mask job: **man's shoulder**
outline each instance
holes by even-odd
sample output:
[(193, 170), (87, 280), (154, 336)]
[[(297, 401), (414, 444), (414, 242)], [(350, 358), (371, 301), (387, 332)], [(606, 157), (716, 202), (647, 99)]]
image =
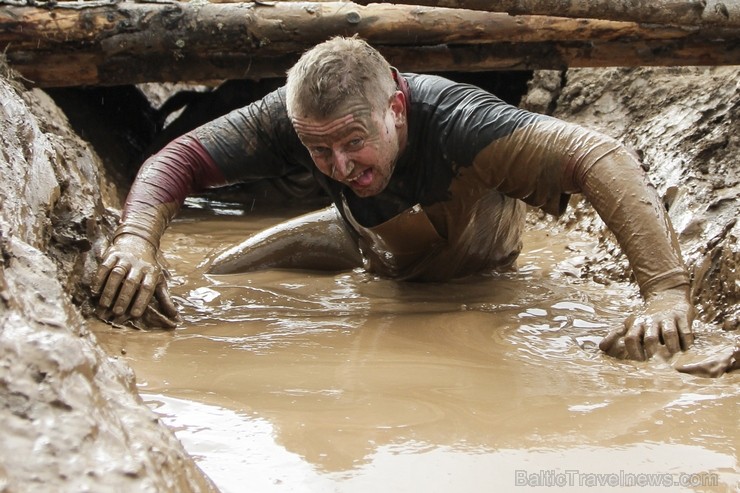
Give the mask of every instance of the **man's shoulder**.
[(477, 86), (468, 83), (458, 82), (440, 75), (426, 74), (405, 73), (402, 74), (408, 83), (410, 95), (411, 105), (419, 110), (439, 114), (448, 115), (461, 111), (467, 114), (471, 111), (489, 111), (495, 107), (498, 111), (511, 106), (499, 98), (494, 94)]
[(265, 109), (269, 109), (274, 112), (287, 114), (287, 107), (285, 95), (285, 86), (281, 86), (264, 95), (262, 98), (256, 100), (251, 104), (254, 106), (259, 106)]
[(476, 91), (488, 93), (482, 89), (468, 84), (460, 83), (445, 77), (438, 75), (430, 74), (402, 73), (403, 77), (407, 80), (410, 90), (418, 97), (438, 97), (454, 91)]

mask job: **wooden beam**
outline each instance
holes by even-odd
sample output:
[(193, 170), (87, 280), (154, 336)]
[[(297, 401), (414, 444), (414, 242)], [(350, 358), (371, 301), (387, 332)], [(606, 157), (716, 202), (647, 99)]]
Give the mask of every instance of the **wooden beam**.
[(628, 22), (537, 16), (514, 17), (501, 13), (383, 4), (360, 6), (348, 2), (247, 4), (117, 2), (100, 1), (94, 2), (63, 2), (47, 8), (6, 5), (0, 8), (0, 46), (12, 67), (38, 86), (109, 85), (161, 81), (197, 81), (227, 78), (260, 78), (281, 75), (307, 48), (334, 35), (359, 35), (381, 50), (393, 54), (399, 68), (419, 71), (553, 68), (566, 66), (740, 64), (737, 49), (739, 30), (715, 28), (710, 29), (647, 25)]
[[(425, 72), (563, 69), (571, 67), (644, 66), (708, 65), (731, 65), (740, 62), (740, 42), (726, 43), (709, 42), (688, 44), (680, 41), (589, 43), (499, 43), (491, 44), (417, 47), (397, 46), (381, 46), (380, 50), (393, 65), (404, 71)], [(123, 54), (104, 59), (92, 55), (54, 54), (37, 57), (29, 64), (18, 62), (13, 67), (34, 85), (44, 87), (119, 85), (146, 82), (173, 82), (184, 81), (206, 83), (229, 79), (260, 79), (284, 76), (286, 71), (299, 58), (299, 53), (288, 53), (276, 56), (257, 56), (240, 53), (223, 53), (209, 56), (189, 55), (174, 59), (163, 60), (158, 58)]]
[[(605, 19), (620, 21), (686, 26), (718, 26), (740, 28), (740, 1), (736, 0), (403, 0), (404, 4), (498, 12), (503, 12), (514, 16), (527, 15), (541, 15), (574, 18)], [(358, 0), (357, 3), (366, 5), (374, 2), (367, 0)], [(232, 1), (230, 0), (211, 0), (215, 1)]]

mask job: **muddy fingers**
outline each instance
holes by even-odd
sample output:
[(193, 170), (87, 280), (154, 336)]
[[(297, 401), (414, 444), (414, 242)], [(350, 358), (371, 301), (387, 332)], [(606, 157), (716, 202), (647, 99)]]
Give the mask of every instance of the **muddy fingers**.
[(685, 319), (678, 319), (677, 322), (678, 333), (680, 341), (681, 349), (684, 351), (688, 350), (693, 344), (694, 340), (694, 335), (692, 330), (692, 326), (693, 322), (689, 320)]
[(645, 360), (645, 353), (643, 349), (643, 337), (647, 327), (652, 327), (654, 324), (649, 317), (637, 317), (632, 324), (628, 328), (624, 340), (629, 359), (640, 361)]
[(147, 272), (138, 286), (138, 292), (131, 308), (131, 316), (135, 318), (140, 317), (144, 312), (151, 299), (154, 294), (155, 289), (159, 276), (155, 273), (151, 272)]
[(611, 331), (599, 345), (602, 350), (613, 357), (643, 361), (652, 357), (660, 351), (662, 345), (670, 355), (688, 349), (693, 343), (694, 338), (691, 327), (694, 319), (694, 309), (688, 299), (688, 292), (686, 287), (680, 287), (663, 291), (652, 295), (638, 312), (628, 317), (625, 321), (624, 326)]
[(643, 340), (644, 349), (646, 358), (649, 359), (653, 357), (658, 351), (660, 342), (660, 333), (658, 329), (658, 325), (654, 323), (651, 323), (645, 332)]
[[(121, 267), (120, 271), (125, 272), (125, 276), (122, 281), (119, 281), (120, 287), (113, 310), (114, 315), (121, 315), (127, 311), (135, 294), (138, 291), (142, 276), (140, 271), (136, 269), (128, 269), (128, 271), (124, 270), (125, 268)], [(119, 272), (120, 265), (117, 265), (111, 272), (109, 278), (109, 282), (112, 277)]]
[(163, 278), (155, 289), (155, 296), (163, 313), (168, 317), (174, 319), (179, 320), (179, 315), (178, 308), (172, 300), (167, 287), (166, 282)]
[(622, 326), (611, 331), (599, 344), (599, 348), (607, 354), (618, 359), (627, 359), (627, 352), (623, 337), (627, 330), (626, 326)]
[(110, 308), (114, 316), (119, 317), (126, 316), (135, 319), (144, 316), (153, 297), (159, 302), (161, 309), (165, 315), (174, 319), (177, 318), (177, 309), (169, 296), (161, 267), (157, 259), (157, 252), (151, 242), (136, 235), (124, 234), (118, 236), (110, 246), (99, 268), (92, 287), (99, 292), (102, 286), (99, 302), (100, 307), (106, 310)]
[(681, 345), (677, 328), (674, 320), (668, 319), (670, 320), (664, 320), (660, 322), (660, 331), (663, 342), (671, 355), (681, 351)]
[(120, 290), (122, 282), (126, 277), (128, 273), (128, 270), (125, 266), (116, 264), (108, 273), (107, 278), (102, 292), (100, 296), (99, 304), (104, 307), (107, 308), (114, 304), (114, 300), (117, 300), (117, 296)]

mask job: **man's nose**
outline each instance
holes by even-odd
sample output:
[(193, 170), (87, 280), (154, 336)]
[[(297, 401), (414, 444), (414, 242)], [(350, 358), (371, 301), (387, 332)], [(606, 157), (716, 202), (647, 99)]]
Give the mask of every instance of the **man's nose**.
[(347, 178), (353, 170), (353, 166), (350, 159), (347, 154), (341, 151), (335, 151), (334, 154), (332, 176), (335, 180), (341, 181)]

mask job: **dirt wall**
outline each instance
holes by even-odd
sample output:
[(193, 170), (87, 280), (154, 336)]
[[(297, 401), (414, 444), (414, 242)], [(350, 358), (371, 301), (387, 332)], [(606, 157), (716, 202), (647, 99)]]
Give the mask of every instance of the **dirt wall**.
[(216, 491), (212, 485), (192, 461), (169, 429), (162, 425), (137, 394), (133, 372), (124, 362), (107, 356), (92, 337), (76, 304), (87, 296), (85, 284), (95, 266), (95, 255), (101, 250), (112, 217), (105, 204), (116, 206), (113, 186), (101, 184), (99, 159), (68, 127), (63, 115), (42, 91), (23, 91), (5, 76), (0, 77), (0, 349), (0, 492), (187, 492)]

